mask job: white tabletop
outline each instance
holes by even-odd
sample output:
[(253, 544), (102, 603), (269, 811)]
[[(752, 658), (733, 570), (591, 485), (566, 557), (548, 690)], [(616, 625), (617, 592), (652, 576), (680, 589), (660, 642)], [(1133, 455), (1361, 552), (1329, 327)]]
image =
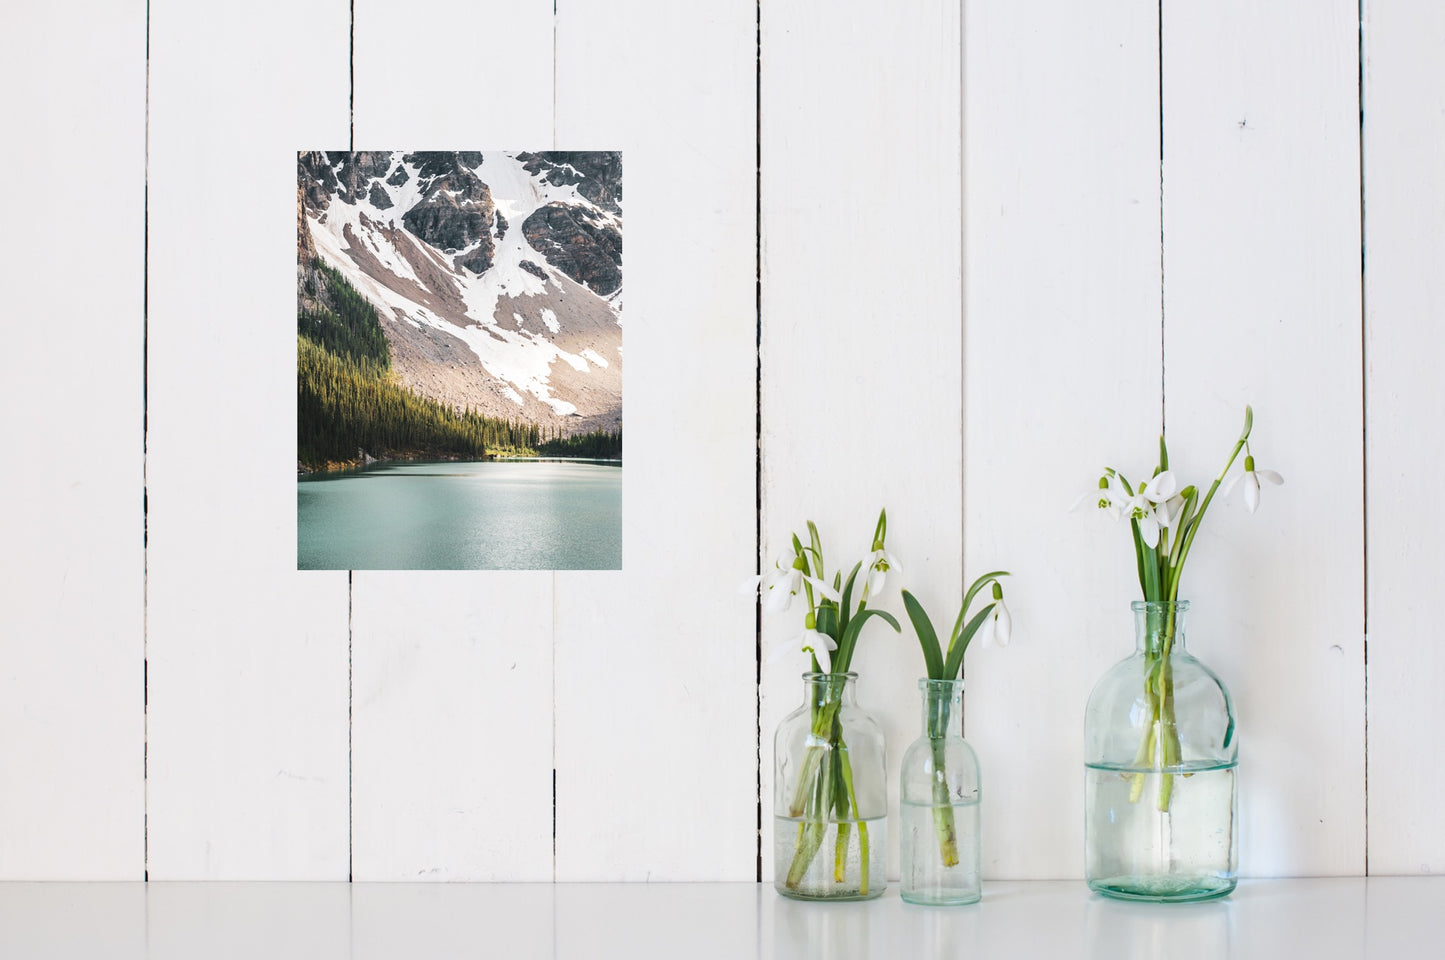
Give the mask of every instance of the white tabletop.
[(1080, 881), (987, 883), (983, 902), (968, 907), (922, 908), (902, 903), (893, 884), (881, 899), (867, 903), (817, 904), (780, 900), (769, 886), (750, 884), (389, 884), (299, 883), (0, 884), (0, 958), (175, 958), (297, 960), (369, 958), (689, 958), (889, 958), (1170, 958), (1258, 957), (1273, 960), (1378, 957), (1392, 959), (1445, 956), (1445, 877), (1247, 881), (1226, 901), (1170, 906), (1113, 902), (1091, 895)]

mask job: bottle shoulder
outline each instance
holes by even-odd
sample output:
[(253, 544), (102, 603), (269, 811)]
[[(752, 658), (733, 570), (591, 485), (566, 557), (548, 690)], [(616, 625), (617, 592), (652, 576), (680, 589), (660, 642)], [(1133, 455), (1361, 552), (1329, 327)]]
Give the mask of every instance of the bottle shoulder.
[(1138, 653), (1115, 664), (1097, 682), (1088, 701), (1085, 720), (1086, 762), (1104, 766), (1167, 763), (1171, 765), (1189, 763), (1226, 764), (1235, 762), (1238, 750), (1233, 703), (1226, 685), (1214, 672), (1191, 654), (1176, 652), (1165, 658), (1150, 658)]
[(945, 791), (954, 803), (976, 802), (981, 796), (982, 776), (976, 753), (964, 739), (954, 736), (933, 739), (922, 735), (907, 747), (900, 769), (901, 799), (904, 804), (935, 805), (939, 800), (939, 791)]

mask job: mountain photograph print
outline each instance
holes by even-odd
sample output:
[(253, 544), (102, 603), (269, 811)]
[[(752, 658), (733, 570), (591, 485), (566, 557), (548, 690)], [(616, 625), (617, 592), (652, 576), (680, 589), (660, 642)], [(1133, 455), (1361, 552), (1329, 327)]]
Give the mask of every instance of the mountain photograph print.
[(311, 152), (298, 153), (297, 284), (297, 569), (620, 569), (622, 481), (622, 161), (620, 152)]

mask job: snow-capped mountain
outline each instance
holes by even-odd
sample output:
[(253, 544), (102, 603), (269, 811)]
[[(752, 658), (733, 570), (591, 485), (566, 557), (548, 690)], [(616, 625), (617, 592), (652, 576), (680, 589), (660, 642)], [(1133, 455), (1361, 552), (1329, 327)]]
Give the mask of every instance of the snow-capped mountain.
[(622, 388), (621, 156), (615, 152), (309, 152), (298, 154), (298, 244), (301, 275), (314, 256), (338, 270), (377, 309), (397, 376), (414, 391), (457, 408), (469, 407), (492, 416), (561, 427), (566, 434), (621, 426)]

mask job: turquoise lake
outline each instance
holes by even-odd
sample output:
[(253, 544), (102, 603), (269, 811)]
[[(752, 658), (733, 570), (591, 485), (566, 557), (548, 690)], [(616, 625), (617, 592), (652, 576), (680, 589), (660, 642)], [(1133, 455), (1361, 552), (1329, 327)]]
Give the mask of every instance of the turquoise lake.
[(364, 469), (298, 478), (297, 497), (298, 569), (621, 569), (622, 472), (620, 463), (603, 461), (509, 460), (505, 461), (380, 464)]

